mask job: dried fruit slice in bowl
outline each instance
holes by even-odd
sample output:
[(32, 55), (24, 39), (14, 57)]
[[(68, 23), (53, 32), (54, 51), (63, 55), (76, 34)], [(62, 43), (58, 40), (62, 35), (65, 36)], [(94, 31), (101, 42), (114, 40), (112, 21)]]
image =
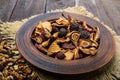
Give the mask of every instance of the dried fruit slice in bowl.
[[(113, 56), (115, 49), (115, 45), (113, 37), (109, 31), (103, 25), (96, 21), (92, 19), (78, 14), (63, 12), (57, 12), (55, 13), (50, 13), (38, 16), (30, 20), (21, 27), (21, 28), (16, 35), (16, 42), (19, 50), (25, 59), (29, 61), (29, 62), (37, 67), (50, 72), (61, 74), (68, 74), (66, 75), (75, 74), (80, 74), (89, 72), (94, 71), (102, 67), (110, 61)], [(72, 26), (79, 27), (78, 29), (74, 28)], [(38, 38), (39, 35), (41, 39), (36, 39)], [(37, 28), (38, 24), (39, 26), (38, 30)], [(47, 24), (42, 24), (45, 22)], [(62, 15), (60, 14), (64, 14), (64, 16)], [(69, 17), (65, 17), (68, 16), (69, 14)]]

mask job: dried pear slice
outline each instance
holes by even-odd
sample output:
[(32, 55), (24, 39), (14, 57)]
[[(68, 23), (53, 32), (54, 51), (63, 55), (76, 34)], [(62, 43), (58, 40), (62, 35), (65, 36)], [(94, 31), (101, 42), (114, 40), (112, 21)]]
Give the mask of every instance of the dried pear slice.
[(80, 39), (79, 42), (79, 46), (86, 48), (87, 47), (91, 46), (91, 41), (89, 41), (84, 39)]
[(51, 55), (60, 51), (61, 51), (61, 49), (59, 45), (58, 45), (56, 41), (52, 42), (54, 43), (51, 43), (50, 47), (48, 49), (48, 54), (46, 55)]
[(92, 28), (88, 27), (86, 22), (84, 20), (82, 25), (84, 28), (85, 29), (90, 32), (94, 31), (93, 30)]
[(42, 45), (44, 47), (48, 46), (50, 41), (50, 39), (49, 39), (46, 41), (42, 42), (41, 46)]
[(57, 32), (55, 32), (52, 36), (52, 37), (57, 38), (59, 33)]
[(96, 32), (94, 36), (94, 41), (98, 41), (100, 37), (100, 31), (98, 27), (96, 27), (94, 28)]
[(95, 47), (91, 47), (90, 50), (91, 55), (95, 55), (97, 53), (97, 49)]
[(68, 50), (65, 54), (66, 57), (63, 59), (68, 60), (72, 60), (74, 56), (74, 53), (70, 50)]
[(71, 41), (70, 40), (69, 36), (68, 38), (64, 39), (65, 38), (58, 38), (56, 41), (59, 43), (63, 43)]
[(38, 34), (41, 35), (42, 31), (43, 33), (42, 22), (39, 22), (37, 26), (36, 25), (35, 34), (36, 35)]
[(79, 50), (80, 49), (76, 48), (72, 51), (74, 54), (74, 59), (79, 59), (79, 57), (80, 59)]
[(52, 27), (50, 22), (46, 21), (44, 22), (42, 22), (42, 27), (45, 29), (49, 30), (49, 32), (52, 32)]
[(91, 46), (93, 47), (98, 48), (98, 44), (95, 40), (94, 42), (92, 42)]
[(78, 48), (84, 53), (88, 55), (92, 54), (90, 53), (90, 49), (81, 47)]
[(80, 36), (81, 35), (77, 32), (73, 32), (70, 37), (71, 40), (76, 47), (77, 47)]
[(35, 44), (35, 46), (36, 48), (45, 52), (48, 53), (48, 50), (40, 45), (41, 44)]
[(41, 44), (43, 40), (42, 40), (41, 36), (37, 35), (39, 36), (37, 36), (30, 38), (35, 41), (35, 42), (40, 44), (40, 42)]
[(60, 25), (68, 26), (69, 25), (69, 21), (62, 17), (60, 17), (57, 21), (56, 19), (56, 23)]

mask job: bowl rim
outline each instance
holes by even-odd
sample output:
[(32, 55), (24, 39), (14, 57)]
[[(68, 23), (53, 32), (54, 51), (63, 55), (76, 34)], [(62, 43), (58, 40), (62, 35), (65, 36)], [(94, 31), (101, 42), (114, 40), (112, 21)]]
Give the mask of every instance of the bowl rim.
[[(39, 15), (33, 18), (28, 21), (23, 25), (22, 26), (19, 30), (16, 35), (16, 41), (17, 47), (20, 52), (25, 59), (29, 62), (35, 66), (39, 68), (53, 73), (62, 74), (81, 74), (86, 73), (97, 70), (100, 68), (101, 68), (107, 64), (112, 58), (115, 52), (115, 42), (113, 37), (109, 30), (103, 25), (97, 21), (96, 21), (91, 18), (78, 14), (66, 12), (55, 12), (51, 13), (47, 13), (42, 15)], [(36, 26), (39, 21), (43, 21), (52, 19), (60, 17), (62, 13), (66, 15), (69, 15), (76, 19), (85, 19), (86, 22), (90, 25), (100, 25), (98, 26), (100, 29), (100, 42), (97, 54), (95, 56), (89, 57), (82, 59), (68, 61), (55, 59), (50, 57), (43, 54), (40, 54), (40, 50), (39, 52), (32, 43), (30, 39), (32, 32)], [(104, 49), (108, 47), (110, 47), (106, 50)], [(107, 39), (103, 39), (106, 38), (107, 36)], [(107, 53), (107, 54), (104, 53), (108, 52)], [(108, 41), (103, 41), (106, 40)], [(108, 44), (111, 43), (113, 44)], [(106, 44), (108, 45), (103, 45)]]

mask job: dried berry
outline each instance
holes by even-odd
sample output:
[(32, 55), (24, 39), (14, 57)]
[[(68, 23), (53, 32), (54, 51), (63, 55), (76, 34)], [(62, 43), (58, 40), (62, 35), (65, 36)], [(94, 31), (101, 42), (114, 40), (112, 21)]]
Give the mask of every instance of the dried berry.
[(52, 34), (59, 31), (60, 30), (56, 27), (52, 27)]
[(78, 31), (79, 29), (79, 24), (74, 22), (73, 21), (70, 25), (70, 31)]
[(67, 34), (67, 30), (65, 28), (61, 28), (59, 32), (59, 36), (60, 38), (65, 36)]
[(66, 43), (65, 42), (62, 46), (62, 48), (67, 49), (74, 49), (76, 47), (74, 45)]
[(90, 34), (88, 31), (84, 30), (80, 30), (80, 34), (81, 36), (80, 37), (85, 39), (89, 38)]
[(57, 53), (56, 57), (59, 59), (64, 59), (65, 57), (64, 53), (60, 52), (58, 53)]

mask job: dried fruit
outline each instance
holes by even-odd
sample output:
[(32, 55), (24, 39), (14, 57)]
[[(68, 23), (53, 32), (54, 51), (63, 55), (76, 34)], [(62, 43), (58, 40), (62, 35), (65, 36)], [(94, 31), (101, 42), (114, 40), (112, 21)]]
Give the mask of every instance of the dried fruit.
[(91, 46), (92, 42), (84, 39), (80, 39), (79, 42), (79, 46), (86, 48)]
[(46, 41), (42, 42), (41, 46), (42, 45), (44, 47), (48, 46), (50, 42), (50, 39), (49, 39)]
[(80, 39), (80, 34), (77, 32), (73, 32), (70, 37), (71, 39), (71, 40), (76, 47), (78, 45), (79, 37)]
[(78, 31), (79, 29), (79, 24), (75, 22), (71, 22), (70, 27), (70, 31)]
[(70, 50), (68, 50), (65, 54), (66, 57), (63, 59), (68, 60), (72, 60), (74, 56), (74, 53)]
[(60, 17), (57, 21), (56, 19), (56, 23), (61, 25), (68, 26), (69, 25), (69, 21), (64, 18)]
[(52, 27), (50, 22), (46, 21), (44, 22), (42, 22), (42, 27), (45, 29), (49, 30), (50, 33), (52, 31)]
[(88, 31), (84, 30), (80, 30), (81, 37), (80, 35), (80, 37), (85, 39), (89, 38), (90, 34)]
[(73, 43), (68, 44), (70, 43), (64, 43), (62, 46), (62, 48), (67, 49), (74, 49), (75, 47), (75, 46), (71, 44)]
[(66, 18), (64, 14), (61, 15), (64, 16), (57, 19), (54, 19), (42, 22), (39, 22), (39, 23), (36, 27), (32, 35), (32, 40), (36, 47), (37, 48), (43, 53), (46, 54), (51, 57), (64, 60), (73, 60), (78, 59), (91, 55), (95, 55), (97, 52), (97, 48), (98, 50), (99, 44), (100, 32), (98, 27), (93, 27), (89, 26), (86, 22), (80, 19), (81, 20), (76, 20), (72, 18), (68, 14), (68, 18), (67, 16)]
[(65, 28), (61, 28), (59, 32), (59, 35), (58, 35), (60, 38), (65, 36), (67, 34), (67, 30)]
[(79, 53), (79, 49), (77, 48), (76, 47), (73, 51), (74, 55), (74, 59), (79, 59), (80, 57)]
[(59, 32), (59, 29), (56, 27), (52, 27), (52, 33)]
[(95, 41), (98, 41), (100, 36), (100, 32), (98, 27), (93, 28), (95, 29), (95, 33), (94, 38)]
[(65, 54), (61, 52), (60, 52), (56, 54), (56, 57), (59, 59), (64, 59), (65, 58)]
[(60, 51), (61, 51), (61, 49), (59, 45), (58, 45), (56, 41), (55, 40), (52, 44), (51, 42), (50, 48), (49, 46), (47, 55), (51, 55)]
[(90, 32), (92, 32), (92, 28), (88, 27), (85, 21), (83, 21), (83, 25), (84, 29), (85, 29)]
[(41, 42), (42, 44), (42, 39), (39, 35), (31, 38), (31, 39), (35, 41), (35, 42), (40, 44)]

